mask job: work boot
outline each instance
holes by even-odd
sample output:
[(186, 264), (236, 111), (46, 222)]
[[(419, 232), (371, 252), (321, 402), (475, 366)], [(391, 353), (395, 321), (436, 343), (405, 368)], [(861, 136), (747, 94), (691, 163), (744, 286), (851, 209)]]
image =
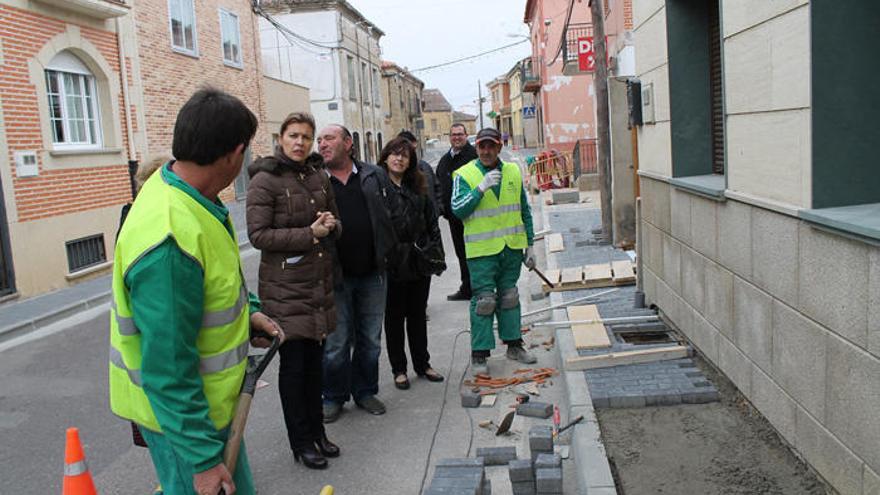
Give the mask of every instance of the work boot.
[(487, 358), (484, 356), (472, 356), (471, 363), (471, 370), (473, 375), (483, 374), (488, 376), (489, 372)]
[(341, 414), (342, 410), (342, 404), (327, 401), (323, 403), (323, 423), (330, 423), (334, 422), (338, 419)]
[(517, 361), (524, 364), (533, 364), (537, 362), (536, 357), (521, 346), (517, 344), (512, 344), (507, 346), (506, 357), (509, 359)]

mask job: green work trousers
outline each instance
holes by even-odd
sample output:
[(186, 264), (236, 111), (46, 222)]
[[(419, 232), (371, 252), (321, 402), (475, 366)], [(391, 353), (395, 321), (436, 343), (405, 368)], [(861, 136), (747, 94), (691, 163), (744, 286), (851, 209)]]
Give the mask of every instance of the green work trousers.
[[(141, 432), (147, 444), (162, 490), (155, 493), (163, 495), (196, 495), (193, 484), (194, 468), (178, 457), (164, 435), (150, 431), (146, 428), (140, 427)], [(235, 470), (233, 474), (233, 480), (236, 486), (236, 495), (255, 495), (255, 490), (243, 439), (242, 441)]]
[[(469, 258), (467, 262), (471, 280), (472, 296), (470, 307), (471, 337), (471, 351), (487, 351), (495, 348), (495, 340), (493, 332), (493, 323), (496, 316), (498, 321), (499, 336), (501, 340), (507, 342), (521, 339), (521, 307), (518, 301), (515, 307), (502, 309), (501, 295), (506, 289), (516, 288), (524, 252), (506, 247), (497, 255)], [(493, 315), (476, 315), (477, 301), (480, 295), (487, 293), (495, 294), (496, 300), (495, 310)]]

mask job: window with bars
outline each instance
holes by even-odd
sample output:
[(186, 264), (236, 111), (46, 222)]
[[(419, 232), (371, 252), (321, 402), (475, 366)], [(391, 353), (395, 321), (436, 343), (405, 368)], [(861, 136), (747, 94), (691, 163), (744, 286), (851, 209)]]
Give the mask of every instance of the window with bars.
[(99, 121), (99, 110), (97, 101), (95, 79), (88, 67), (76, 57), (68, 52), (61, 52), (53, 58), (45, 72), (49, 107), (49, 116), (55, 148), (86, 148), (99, 147), (101, 143), (101, 131)]
[(347, 64), (348, 86), (349, 99), (353, 101), (357, 101), (357, 79), (356, 75), (355, 62), (353, 57), (347, 55)]
[(196, 24), (193, 0), (169, 0), (169, 18), (171, 34), (172, 48), (177, 51), (192, 55), (197, 55)]
[(66, 242), (69, 273), (73, 273), (105, 262), (107, 261), (103, 233)]
[(669, 83), (670, 121), (672, 140), (672, 178), (683, 178), (699, 176), (716, 176), (714, 183), (723, 191), (723, 175), (725, 171), (725, 150), (723, 88), (722, 44), (718, 0), (699, 2), (687, 0), (667, 0), (667, 45), (669, 61)]
[(222, 46), (224, 63), (236, 67), (242, 67), (241, 45), (239, 20), (238, 15), (220, 8), (220, 19)]

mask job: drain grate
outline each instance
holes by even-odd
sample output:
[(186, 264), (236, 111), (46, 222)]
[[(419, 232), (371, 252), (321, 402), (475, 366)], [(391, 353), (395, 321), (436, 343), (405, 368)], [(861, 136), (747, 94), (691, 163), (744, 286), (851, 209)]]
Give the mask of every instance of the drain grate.
[(629, 344), (638, 345), (642, 345), (666, 343), (671, 343), (676, 341), (669, 333), (664, 331), (630, 331), (626, 332), (617, 332), (617, 334), (622, 341)]

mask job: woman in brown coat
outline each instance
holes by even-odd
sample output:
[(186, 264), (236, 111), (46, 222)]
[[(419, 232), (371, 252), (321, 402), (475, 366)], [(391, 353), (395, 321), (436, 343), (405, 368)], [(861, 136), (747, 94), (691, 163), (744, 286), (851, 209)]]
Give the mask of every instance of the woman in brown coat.
[(259, 273), (259, 294), (264, 312), (280, 324), (287, 338), (280, 349), (279, 389), (290, 446), (296, 460), (313, 469), (325, 469), (328, 464), (326, 458), (339, 456), (339, 448), (328, 440), (323, 424), (322, 403), (322, 361), (324, 340), (335, 329), (336, 317), (334, 298), (334, 244), (341, 232), (333, 190), (323, 169), (321, 155), (310, 153), (315, 132), (314, 118), (308, 113), (293, 113), (283, 122), (274, 156), (261, 158), (248, 167), (250, 179), (247, 197), (247, 227), (251, 244), (262, 252)]

